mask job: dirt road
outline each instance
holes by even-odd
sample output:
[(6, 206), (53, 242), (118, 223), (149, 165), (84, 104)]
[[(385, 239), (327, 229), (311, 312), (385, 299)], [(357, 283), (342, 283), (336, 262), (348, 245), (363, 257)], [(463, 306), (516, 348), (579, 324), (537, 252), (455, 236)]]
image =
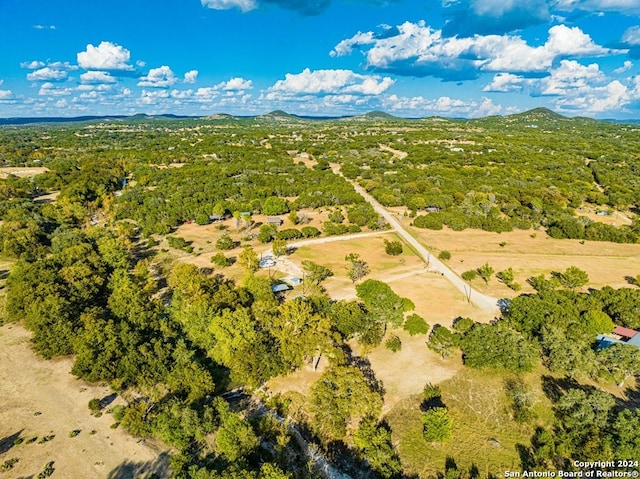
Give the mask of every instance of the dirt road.
[[(347, 235), (325, 237), (302, 240), (290, 243), (288, 248), (299, 248), (305, 246), (341, 241), (345, 241), (367, 237), (374, 237), (393, 232), (393, 230), (359, 233)], [(303, 269), (285, 256), (275, 257), (271, 248), (269, 248), (262, 253), (262, 259), (272, 258), (277, 263), (272, 267), (291, 276), (303, 278)]]
[[(407, 231), (404, 228), (396, 218), (381, 205), (359, 185), (355, 182), (345, 178), (352, 184), (354, 188), (368, 203), (372, 205), (376, 212), (382, 216), (392, 227), (422, 258), (429, 267), (438, 271), (448, 280), (474, 304), (485, 311), (492, 311), (499, 312), (498, 299), (481, 293), (474, 289), (428, 251)], [(342, 176), (339, 165), (332, 165), (334, 173)]]

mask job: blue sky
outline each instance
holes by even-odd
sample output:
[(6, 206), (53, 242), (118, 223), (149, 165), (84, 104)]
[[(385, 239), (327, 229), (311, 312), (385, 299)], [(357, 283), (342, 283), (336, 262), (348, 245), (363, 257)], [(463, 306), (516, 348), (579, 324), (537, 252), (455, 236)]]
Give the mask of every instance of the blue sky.
[(0, 117), (97, 115), (101, 114), (168, 113), (190, 115), (222, 113), (253, 115), (280, 109), (296, 114), (318, 116), (347, 115), (379, 110), (406, 117), (441, 116), (470, 117), (514, 113), (543, 105), (567, 116), (579, 115), (600, 118), (640, 118), (640, 0), (178, 0), (108, 0), (102, 1), (56, 0), (0, 0)]

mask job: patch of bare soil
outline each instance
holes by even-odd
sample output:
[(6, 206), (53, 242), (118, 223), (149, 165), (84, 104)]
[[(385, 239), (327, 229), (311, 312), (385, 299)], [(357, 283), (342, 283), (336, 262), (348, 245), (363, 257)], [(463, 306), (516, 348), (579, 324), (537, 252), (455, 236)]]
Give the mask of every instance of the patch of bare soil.
[(60, 191), (56, 191), (47, 194), (36, 196), (38, 197), (34, 198), (34, 202), (39, 203), (54, 203), (59, 195)]
[(50, 170), (48, 168), (42, 167), (2, 167), (0, 170), (0, 178), (5, 179), (9, 174), (20, 177), (32, 177)]
[[(47, 361), (37, 357), (30, 348), (30, 333), (18, 325), (9, 324), (0, 327), (0, 464), (14, 458), (18, 460), (10, 471), (0, 472), (0, 477), (35, 477), (51, 462), (57, 478), (129, 478), (146, 477), (153, 472), (162, 478), (170, 477), (167, 447), (133, 437), (120, 428), (111, 428), (116, 420), (105, 411), (118, 404), (124, 404), (124, 400), (105, 386), (89, 385), (70, 374), (73, 359), (67, 358)], [(88, 402), (94, 398), (101, 399), (105, 407), (102, 417), (93, 417), (88, 408)]]
[(628, 214), (619, 211), (615, 211), (610, 214), (604, 214), (601, 212), (606, 212), (607, 209), (590, 207), (588, 208), (580, 208), (577, 213), (580, 216), (585, 216), (594, 221), (615, 226), (626, 225), (631, 225), (633, 221)]
[(288, 392), (294, 391), (308, 397), (310, 388), (319, 378), (326, 369), (328, 365), (328, 360), (322, 356), (315, 370), (311, 364), (306, 364), (295, 372), (285, 376), (278, 376), (269, 380), (264, 386), (264, 389), (272, 393), (278, 393), (282, 394)]
[[(366, 356), (377, 379), (381, 381), (385, 392), (383, 413), (389, 412), (398, 402), (412, 395), (421, 393), (427, 383), (437, 384), (455, 376), (462, 367), (460, 358), (444, 360), (437, 354), (426, 347), (427, 335), (420, 334), (413, 337), (403, 330), (395, 330), (391, 332), (398, 336), (403, 344), (401, 350), (395, 353), (389, 350), (382, 344), (370, 352)], [(358, 353), (360, 348), (354, 343), (354, 350)], [(385, 338), (390, 337), (388, 332)]]
[(379, 147), (380, 150), (385, 151), (391, 152), (393, 154), (394, 158), (403, 159), (407, 157), (409, 153), (395, 149), (392, 148), (387, 145), (384, 145), (380, 144)]

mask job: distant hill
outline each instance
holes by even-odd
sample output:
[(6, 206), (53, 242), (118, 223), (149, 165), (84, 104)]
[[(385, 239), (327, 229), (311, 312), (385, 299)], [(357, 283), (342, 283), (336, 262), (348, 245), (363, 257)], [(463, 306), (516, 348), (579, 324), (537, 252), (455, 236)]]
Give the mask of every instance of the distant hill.
[(570, 118), (566, 117), (555, 112), (547, 108), (541, 107), (520, 113), (507, 116), (506, 118), (513, 119), (523, 120), (528, 121), (548, 121), (569, 120)]
[(0, 125), (16, 125), (46, 123), (71, 123), (101, 121), (120, 121), (124, 120), (133, 121), (146, 121), (152, 119), (163, 119), (167, 120), (176, 119), (196, 119), (201, 117), (183, 116), (171, 114), (155, 115), (149, 115), (142, 113), (132, 115), (116, 115), (94, 116), (62, 117), (22, 117), (0, 118)]
[(281, 110), (276, 110), (265, 114), (254, 117), (254, 119), (259, 120), (275, 121), (279, 122), (296, 121), (301, 121), (302, 119), (295, 115), (287, 113)]
[[(276, 110), (262, 115), (250, 116), (238, 116), (222, 113), (205, 116), (187, 116), (170, 114), (154, 115), (149, 115), (142, 113), (130, 116), (122, 115), (59, 117), (46, 117), (0, 118), (0, 125), (19, 125), (45, 123), (59, 123), (125, 121), (139, 122), (150, 121), (177, 120), (189, 120), (230, 121), (241, 120), (268, 121), (282, 123), (297, 123), (307, 121), (390, 121), (396, 122), (403, 121), (425, 120), (442, 121), (464, 121), (495, 122), (506, 121), (512, 123), (534, 124), (539, 122), (598, 121), (593, 119), (581, 117), (572, 118), (561, 115), (547, 108), (541, 107), (519, 113), (505, 116), (492, 116), (478, 119), (450, 118), (436, 116), (421, 118), (408, 118), (398, 117), (382, 111), (374, 111), (354, 116), (304, 116), (291, 114), (281, 110)], [(619, 120), (611, 119), (602, 121), (617, 123), (640, 124), (640, 120)]]

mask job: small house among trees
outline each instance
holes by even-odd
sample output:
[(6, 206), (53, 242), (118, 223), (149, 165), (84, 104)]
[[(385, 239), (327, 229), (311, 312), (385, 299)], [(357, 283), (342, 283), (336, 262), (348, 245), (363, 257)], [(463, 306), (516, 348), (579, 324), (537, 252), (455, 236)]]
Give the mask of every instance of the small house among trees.
[(284, 282), (289, 285), (294, 287), (299, 285), (302, 284), (302, 279), (298, 277), (290, 276), (280, 279)]
[(279, 217), (275, 216), (268, 216), (266, 220), (267, 224), (272, 225), (280, 226), (283, 224), (283, 220)]
[(280, 283), (275, 285), (271, 286), (271, 291), (274, 293), (282, 293), (287, 291), (291, 289), (289, 285), (282, 283)]
[(210, 215), (209, 216), (209, 220), (212, 222), (217, 222), (224, 221), (226, 218), (227, 217), (223, 214), (212, 214)]
[(621, 344), (632, 345), (640, 348), (640, 332), (632, 329), (620, 326), (616, 326), (613, 330), (611, 334), (599, 334), (596, 339), (598, 349), (604, 349), (615, 344)]

